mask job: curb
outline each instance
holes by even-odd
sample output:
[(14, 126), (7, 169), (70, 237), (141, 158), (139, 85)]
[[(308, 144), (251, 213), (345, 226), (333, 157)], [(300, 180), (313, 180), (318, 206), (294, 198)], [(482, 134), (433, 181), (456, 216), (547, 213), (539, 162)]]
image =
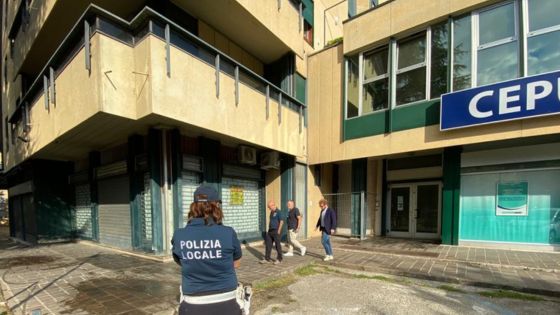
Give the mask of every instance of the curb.
[(326, 266), (333, 266), (360, 271), (373, 272), (405, 277), (441, 282), (451, 283), (476, 287), (495, 289), (499, 289), (522, 292), (523, 293), (533, 294), (547, 296), (556, 298), (560, 298), (560, 291), (522, 287), (520, 287), (485, 282), (464, 280), (458, 278), (446, 277), (423, 274), (419, 274), (408, 272), (396, 271), (385, 268), (377, 268), (365, 266), (358, 266), (350, 264), (335, 262), (327, 263), (322, 261), (317, 263)]
[(395, 257), (409, 257), (419, 259), (423, 259), (436, 260), (444, 262), (449, 262), (465, 264), (473, 266), (480, 266), (502, 268), (521, 270), (530, 271), (537, 271), (551, 273), (560, 273), (560, 269), (554, 269), (524, 266), (499, 264), (482, 262), (471, 261), (467, 261), (433, 257), (428, 257), (420, 255), (411, 255), (391, 253), (381, 251), (360, 249), (354, 249), (346, 248), (334, 247), (332, 248), (341, 251), (342, 251), (371, 254), (388, 256)]

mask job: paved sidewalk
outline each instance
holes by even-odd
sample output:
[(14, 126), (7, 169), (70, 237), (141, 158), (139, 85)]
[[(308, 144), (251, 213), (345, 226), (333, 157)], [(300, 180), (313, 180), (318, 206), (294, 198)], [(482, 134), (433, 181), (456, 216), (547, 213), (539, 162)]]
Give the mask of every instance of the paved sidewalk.
[[(29, 314), (35, 310), (40, 310), (42, 314), (173, 314), (178, 304), (180, 277), (180, 268), (173, 262), (164, 263), (125, 255), (103, 247), (72, 243), (33, 247), (27, 247), (5, 240), (0, 240), (0, 280), (3, 296), (8, 306), (14, 314)], [(262, 265), (258, 263), (262, 256), (263, 246), (255, 248), (245, 248), (241, 267), (237, 272), (239, 280), (244, 283), (253, 283), (291, 271), (314, 260), (312, 255), (291, 257), (279, 265)]]
[[(97, 246), (72, 243), (28, 247), (16, 244), (0, 237), (0, 282), (4, 299), (14, 314), (28, 314), (37, 309), (44, 314), (172, 314), (177, 307), (179, 284), (179, 268), (173, 262), (165, 263), (130, 256)], [(298, 267), (313, 262), (338, 266), (347, 268), (489, 287), (509, 288), (522, 291), (560, 296), (560, 271), (558, 265), (560, 253), (536, 253), (509, 251), (504, 252), (446, 246), (388, 239), (379, 239), (363, 242), (339, 238), (333, 239), (335, 262), (321, 262), (323, 251), (318, 238), (305, 241), (309, 255), (288, 257), (279, 265), (262, 265), (257, 262), (262, 258), (263, 246), (246, 247), (238, 277), (244, 283), (255, 283), (293, 271)]]
[[(360, 270), (364, 270), (439, 281), (477, 286), (508, 289), (560, 297), (560, 253), (551, 252), (544, 253), (534, 252), (440, 245), (415, 241), (381, 238), (363, 241), (341, 238), (333, 238), (333, 244), (335, 260), (325, 264), (332, 264), (336, 266)], [(316, 251), (321, 249), (320, 241), (315, 239), (308, 242), (308, 246)]]

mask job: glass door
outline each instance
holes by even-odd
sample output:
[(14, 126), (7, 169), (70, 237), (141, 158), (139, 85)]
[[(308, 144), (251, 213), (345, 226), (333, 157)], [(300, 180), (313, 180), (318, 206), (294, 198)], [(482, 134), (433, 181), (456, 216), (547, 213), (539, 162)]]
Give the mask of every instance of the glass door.
[(410, 185), (391, 186), (390, 194), (390, 206), (389, 225), (390, 229), (389, 236), (406, 237), (411, 237), (411, 226), (410, 222), (411, 206), (410, 202), (411, 200), (411, 192), (412, 190)]
[(388, 236), (429, 239), (435, 239), (440, 237), (441, 199), (441, 183), (437, 182), (429, 182), (425, 183), (396, 184), (390, 186), (388, 222), (389, 231)]
[(441, 196), (440, 192), (441, 190), (440, 183), (423, 183), (415, 185), (415, 195), (416, 195), (414, 215), (415, 226), (414, 231), (414, 237), (419, 238), (438, 238), (440, 233), (440, 210)]

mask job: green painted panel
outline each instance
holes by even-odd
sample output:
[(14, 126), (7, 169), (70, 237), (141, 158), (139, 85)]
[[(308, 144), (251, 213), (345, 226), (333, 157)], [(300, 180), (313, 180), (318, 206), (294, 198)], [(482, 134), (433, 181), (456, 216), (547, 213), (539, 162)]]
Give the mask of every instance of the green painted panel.
[(393, 108), (391, 111), (384, 111), (346, 120), (343, 121), (344, 135), (344, 140), (347, 140), (377, 135), (389, 132), (393, 132), (439, 124), (440, 106), (440, 100), (437, 99), (406, 106)]
[(222, 167), (220, 157), (220, 142), (218, 141), (203, 137), (199, 137), (199, 142), (200, 154), (202, 157), (204, 162), (203, 165), (203, 183), (212, 186), (221, 194), (221, 189)]
[(95, 179), (95, 168), (101, 165), (100, 152), (94, 151), (89, 153), (89, 169), (88, 169), (90, 181), (91, 207), (92, 205), (92, 239), (98, 242), (99, 238), (99, 233), (98, 210), (98, 187), (97, 182)]
[(73, 210), (74, 189), (68, 182), (68, 177), (72, 171), (72, 163), (41, 160), (37, 160), (33, 162), (34, 191), (33, 196), (34, 201), (38, 238), (43, 239), (70, 238), (75, 236)]
[(352, 222), (351, 227), (351, 234), (354, 236), (360, 235), (360, 231), (361, 217), (360, 213), (361, 203), (361, 196), (358, 192), (365, 192), (367, 189), (367, 157), (362, 159), (358, 159), (352, 160), (352, 177), (351, 188), (352, 192), (351, 201), (351, 218)]
[(179, 228), (183, 227), (182, 196), (182, 188), (181, 177), (182, 163), (181, 140), (181, 135), (179, 130), (176, 129), (170, 132), (171, 144), (171, 159), (173, 191), (173, 209), (174, 227)]
[(441, 231), (443, 244), (458, 245), (459, 215), (460, 189), (460, 161), (461, 147), (452, 147), (450, 148), (445, 148), (443, 156), (443, 178), (442, 223)]
[(302, 0), (303, 6), (304, 6), (302, 14), (303, 14), (303, 18), (312, 26), (314, 25), (314, 4), (312, 0)]
[[(277, 202), (277, 207), (281, 209), (282, 217), (286, 218), (288, 214), (287, 201), (294, 198), (294, 175), (295, 161), (292, 156), (283, 156), (281, 163), (281, 200), (279, 205)], [(285, 241), (287, 234), (287, 225), (285, 221), (282, 231), (282, 237)]]
[(137, 177), (135, 173), (135, 157), (137, 153), (138, 143), (139, 143), (137, 134), (128, 138), (127, 171), (128, 169), (130, 196), (130, 209), (132, 241), (132, 245), (134, 249), (138, 249), (141, 245), (141, 237), (140, 239), (141, 232), (139, 215), (140, 211), (138, 196), (139, 194), (137, 182)]
[(344, 127), (344, 140), (347, 140), (376, 135), (383, 134), (387, 132), (389, 116), (389, 111), (382, 111), (384, 112), (375, 113), (351, 119), (345, 121), (343, 125)]
[(295, 98), (304, 104), (306, 103), (306, 79), (297, 73), (295, 75), (295, 79), (296, 91)]
[(348, 17), (352, 17), (356, 15), (357, 10), (356, 5), (356, 0), (349, 0), (348, 3)]
[(151, 189), (152, 215), (152, 226), (153, 244), (156, 252), (161, 253), (163, 250), (163, 233), (161, 189), (162, 185), (161, 178), (161, 166), (162, 138), (162, 134), (161, 130), (150, 129), (148, 135), (148, 161), (151, 179), (150, 184)]
[(436, 99), (402, 107), (395, 107), (392, 111), (392, 132), (427, 126), (437, 124), (439, 124), (440, 106), (440, 100)]

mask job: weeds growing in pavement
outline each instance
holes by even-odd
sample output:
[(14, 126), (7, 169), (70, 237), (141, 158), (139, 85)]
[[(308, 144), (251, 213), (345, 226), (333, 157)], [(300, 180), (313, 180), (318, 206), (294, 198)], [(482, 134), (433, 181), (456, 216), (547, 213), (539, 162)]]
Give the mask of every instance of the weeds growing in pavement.
[(521, 300), (528, 301), (544, 301), (544, 299), (537, 296), (525, 294), (517, 292), (504, 290), (497, 290), (493, 291), (486, 291), (478, 292), (479, 295), (490, 298), (505, 298)]
[(465, 291), (453, 286), (449, 285), (441, 285), (437, 287), (439, 289), (450, 292), (463, 293), (465, 293)]

